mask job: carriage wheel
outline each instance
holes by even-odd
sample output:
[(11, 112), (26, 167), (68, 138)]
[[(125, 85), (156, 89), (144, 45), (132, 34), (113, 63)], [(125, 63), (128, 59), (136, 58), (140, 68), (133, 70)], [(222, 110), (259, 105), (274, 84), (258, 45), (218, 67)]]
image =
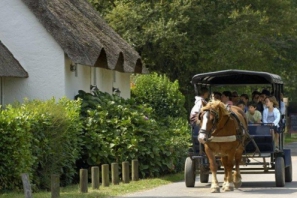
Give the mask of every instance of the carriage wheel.
[[(292, 182), (292, 164), (291, 165), (285, 168), (285, 182)], [(292, 160), (290, 161), (292, 162)]]
[(275, 160), (275, 175), (276, 187), (284, 187), (285, 185), (285, 171), (284, 158), (282, 157), (277, 157)]
[(185, 162), (184, 175), (185, 183), (186, 187), (194, 187), (195, 185), (195, 176), (196, 178), (195, 169), (195, 161), (193, 160), (189, 157), (187, 157)]
[(202, 169), (201, 171), (200, 169), (200, 182), (203, 183), (208, 183), (209, 179), (209, 173), (205, 173), (209, 171), (206, 171)]

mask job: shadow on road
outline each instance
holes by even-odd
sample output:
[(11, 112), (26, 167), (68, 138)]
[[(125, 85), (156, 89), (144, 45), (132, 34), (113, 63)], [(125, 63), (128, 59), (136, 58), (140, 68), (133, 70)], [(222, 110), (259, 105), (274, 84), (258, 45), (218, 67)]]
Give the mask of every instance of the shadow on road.
[(293, 142), (293, 143), (288, 144), (284, 146), (284, 148), (291, 149), (291, 156), (297, 156), (297, 142)]
[[(296, 185), (297, 187), (297, 183), (296, 181), (288, 183), (285, 184), (285, 187), (276, 187), (274, 182), (256, 181), (258, 182), (243, 182), (242, 186), (239, 190), (244, 192), (247, 193), (256, 193), (275, 194), (290, 194), (295, 193), (297, 192)], [(250, 190), (247, 190), (248, 189)]]
[[(197, 198), (197, 196), (142, 196), (140, 197), (142, 198)], [(141, 198), (139, 197), (135, 196), (136, 197), (129, 197), (132, 198)], [(118, 198), (128, 198), (126, 197), (115, 197)], [(208, 198), (208, 196), (203, 196), (203, 198)]]
[[(260, 194), (258, 193), (269, 194), (280, 194), (278, 195), (285, 194), (289, 194), (296, 193), (297, 191), (297, 187), (296, 189), (297, 183), (296, 181), (288, 183), (285, 184), (285, 187), (277, 187), (275, 186), (275, 182), (260, 181), (256, 181), (254, 182), (243, 182), (242, 186), (238, 189), (240, 191), (244, 193), (249, 193), (254, 194), (252, 193)], [(193, 188), (201, 189), (205, 189), (210, 188), (210, 185), (212, 184), (206, 184), (202, 186), (196, 186)], [(222, 184), (220, 184), (220, 187), (222, 187)]]

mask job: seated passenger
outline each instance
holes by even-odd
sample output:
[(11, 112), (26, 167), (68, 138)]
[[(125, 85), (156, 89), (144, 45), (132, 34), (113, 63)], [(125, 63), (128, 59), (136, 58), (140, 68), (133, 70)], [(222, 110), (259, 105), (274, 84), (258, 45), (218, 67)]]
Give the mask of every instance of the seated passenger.
[(232, 91), (232, 95), (231, 100), (233, 104), (237, 104), (239, 101), (238, 93), (235, 91), (233, 93)]
[(214, 101), (221, 101), (221, 96), (223, 95), (219, 92), (213, 92), (213, 97)]
[(225, 91), (223, 92), (222, 93), (221, 100), (224, 104), (229, 105), (233, 105), (232, 100), (231, 102), (231, 98), (232, 96), (230, 91)]
[(235, 105), (241, 108), (243, 112), (244, 111), (245, 113), (246, 106), (244, 102), (244, 101), (241, 100)]
[(198, 124), (197, 115), (199, 114), (204, 102), (206, 103), (205, 98), (206, 100), (209, 96), (209, 92), (207, 88), (206, 87), (202, 87), (199, 93), (200, 93), (200, 95), (195, 97), (196, 101), (195, 99), (195, 104), (191, 111), (190, 116), (191, 125), (192, 124), (196, 124), (196, 125)]
[(261, 114), (257, 109), (256, 111), (257, 105), (257, 103), (256, 103), (252, 101), (253, 102), (249, 102), (247, 106), (248, 106), (248, 111), (246, 113), (246, 117), (249, 124), (254, 124), (261, 123), (262, 116)]
[(252, 101), (256, 102), (257, 104), (259, 101), (259, 100), (261, 93), (257, 91), (253, 91), (252, 96)]
[(241, 100), (244, 102), (245, 106), (244, 112), (246, 113), (248, 110), (247, 103), (248, 105), (249, 100), (249, 96), (246, 94), (241, 94), (240, 99)]
[(270, 96), (271, 95), (269, 91), (265, 89), (263, 89), (261, 94), (259, 98), (259, 102), (257, 106), (257, 110), (261, 112), (262, 116), (263, 114), (264, 109), (266, 109), (265, 100), (265, 98)]
[(267, 108), (263, 110), (263, 123), (267, 123), (272, 125), (273, 126), (272, 133), (274, 133), (274, 138), (275, 150), (278, 151), (279, 149), (279, 134), (281, 131), (280, 132), (279, 127), (280, 117), (281, 119), (280, 111), (276, 108), (278, 105), (278, 103), (275, 97), (274, 96), (270, 96), (265, 99), (265, 103)]

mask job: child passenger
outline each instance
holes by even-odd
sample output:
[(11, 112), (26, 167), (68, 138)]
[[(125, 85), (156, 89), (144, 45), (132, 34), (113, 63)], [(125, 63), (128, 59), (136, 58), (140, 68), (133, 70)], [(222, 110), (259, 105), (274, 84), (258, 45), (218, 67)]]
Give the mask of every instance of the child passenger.
[(246, 116), (249, 124), (256, 124), (261, 123), (262, 116), (260, 112), (261, 111), (256, 110), (257, 106), (257, 103), (253, 101), (252, 101), (248, 103), (247, 108), (248, 106), (248, 111), (246, 112)]
[(279, 124), (281, 116), (280, 115), (280, 111), (276, 108), (278, 107), (278, 103), (275, 97), (274, 96), (270, 96), (265, 99), (265, 103), (267, 108), (263, 110), (263, 123), (271, 123), (273, 127), (272, 131), (274, 132), (274, 139), (275, 149), (276, 151), (279, 150), (279, 135), (280, 131), (278, 130), (279, 128)]

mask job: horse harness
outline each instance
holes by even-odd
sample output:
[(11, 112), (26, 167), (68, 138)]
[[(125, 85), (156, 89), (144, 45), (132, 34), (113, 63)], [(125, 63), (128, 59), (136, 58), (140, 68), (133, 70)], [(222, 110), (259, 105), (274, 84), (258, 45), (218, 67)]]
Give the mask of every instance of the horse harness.
[[(243, 145), (245, 145), (247, 140), (250, 140), (250, 137), (248, 132), (245, 128), (237, 115), (232, 111), (231, 110), (230, 106), (228, 105), (226, 108), (230, 114), (224, 125), (225, 126), (230, 119), (230, 117), (234, 118), (235, 119), (237, 123), (236, 132), (235, 138), (231, 137), (232, 136), (215, 137), (213, 136), (209, 137), (207, 141), (210, 142), (212, 141), (215, 142), (215, 139), (222, 138), (220, 139), (229, 140), (230, 142), (234, 141), (238, 141), (242, 142)], [(209, 112), (214, 115), (213, 125), (212, 128), (208, 134), (205, 132), (208, 136), (212, 134), (216, 127), (217, 121), (219, 120), (219, 116), (217, 112), (215, 110), (211, 109), (210, 108)]]

